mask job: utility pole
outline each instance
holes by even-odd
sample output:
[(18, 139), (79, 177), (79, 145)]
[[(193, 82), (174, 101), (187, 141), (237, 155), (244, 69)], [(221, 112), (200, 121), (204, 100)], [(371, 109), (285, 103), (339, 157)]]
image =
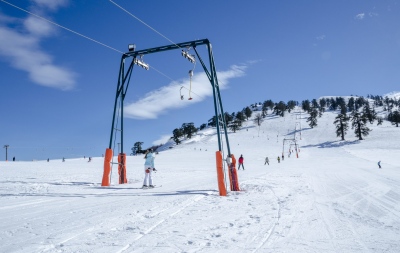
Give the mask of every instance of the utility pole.
[(6, 150), (6, 161), (8, 161), (8, 151), (9, 145), (4, 145), (4, 147)]

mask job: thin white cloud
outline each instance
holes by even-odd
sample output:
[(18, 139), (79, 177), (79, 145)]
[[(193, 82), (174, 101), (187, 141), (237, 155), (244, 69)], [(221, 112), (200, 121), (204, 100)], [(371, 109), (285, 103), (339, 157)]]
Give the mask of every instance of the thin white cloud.
[(163, 135), (157, 140), (152, 142), (152, 145), (157, 145), (164, 144), (170, 140), (171, 136), (172, 135)]
[(319, 40), (323, 40), (327, 37), (324, 35), (319, 35), (321, 36), (317, 36), (316, 39)]
[(359, 20), (363, 20), (365, 17), (365, 13), (359, 13), (361, 14), (357, 14), (355, 17), (355, 19)]
[[(162, 87), (157, 90), (148, 93), (142, 98), (135, 102), (125, 106), (124, 113), (126, 117), (138, 119), (156, 119), (161, 114), (163, 114), (170, 110), (185, 107), (191, 105), (191, 104), (200, 102), (206, 98), (213, 95), (212, 89), (209, 80), (204, 72), (196, 73), (195, 74), (192, 79), (192, 91), (191, 96), (194, 100), (188, 100), (189, 94), (190, 80), (188, 78), (173, 82), (166, 86)], [(230, 79), (243, 76), (247, 67), (243, 65), (241, 66), (235, 65), (226, 71), (217, 72), (220, 90), (227, 88)], [(180, 90), (184, 96), (183, 100), (180, 99)]]
[[(24, 20), (8, 17), (3, 15), (0, 21), (0, 55), (5, 56), (5, 60), (9, 62), (13, 67), (27, 72), (31, 81), (37, 84), (48, 87), (64, 90), (69, 90), (74, 88), (76, 75), (73, 71), (63, 67), (57, 66), (53, 63), (53, 57), (42, 49), (40, 47), (40, 42), (46, 37), (54, 35), (56, 31), (54, 27), (48, 23), (42, 20), (32, 16), (27, 16)], [(54, 11), (58, 8), (67, 4), (67, 0), (35, 0), (36, 5), (29, 7), (43, 13), (43, 8)], [(20, 26), (20, 29), (15, 28)]]
[(368, 16), (369, 14), (369, 17), (375, 17), (379, 16), (379, 14), (374, 12), (369, 12)]
[(63, 7), (67, 5), (68, 4), (68, 0), (33, 0), (33, 2), (35, 2), (37, 6), (44, 8), (46, 8), (50, 10), (55, 11), (61, 7)]

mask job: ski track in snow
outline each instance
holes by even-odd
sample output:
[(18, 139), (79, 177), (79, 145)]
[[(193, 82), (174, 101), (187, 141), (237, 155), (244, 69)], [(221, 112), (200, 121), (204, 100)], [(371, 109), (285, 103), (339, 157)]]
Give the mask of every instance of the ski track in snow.
[[(118, 185), (117, 174), (114, 170), (111, 187), (100, 187), (103, 164), (102, 158), (94, 158), (90, 164), (83, 159), (72, 159), (62, 163), (58, 161), (19, 162), (11, 163), (0, 162), (0, 252), (140, 252), (268, 252), (278, 253), (289, 252), (323, 252), (327, 253), (346, 252), (394, 252), (400, 248), (400, 170), (398, 158), (387, 153), (397, 154), (400, 149), (398, 129), (385, 125), (376, 127), (364, 141), (356, 141), (349, 132), (346, 141), (338, 141), (334, 132), (333, 113), (325, 113), (318, 121), (318, 126), (314, 129), (308, 128), (305, 122), (306, 116), (302, 115), (303, 130), (301, 135), (299, 159), (294, 155), (289, 158), (285, 150), (285, 160), (278, 163), (276, 158), (282, 154), (282, 139), (293, 137), (297, 111), (283, 118), (269, 115), (259, 130), (249, 120), (241, 131), (229, 135), (232, 153), (237, 157), (244, 154), (246, 170), (238, 170), (241, 192), (229, 192), (225, 198), (218, 195), (215, 167), (215, 150), (217, 146), (217, 137), (214, 129), (207, 129), (185, 143), (159, 153), (156, 157), (156, 166), (158, 170), (154, 175), (154, 182), (164, 187), (145, 190), (140, 189), (143, 178), (143, 157), (128, 157), (128, 184)], [(375, 163), (382, 159), (383, 169), (379, 170)], [(269, 157), (270, 165), (264, 165), (265, 156)]]

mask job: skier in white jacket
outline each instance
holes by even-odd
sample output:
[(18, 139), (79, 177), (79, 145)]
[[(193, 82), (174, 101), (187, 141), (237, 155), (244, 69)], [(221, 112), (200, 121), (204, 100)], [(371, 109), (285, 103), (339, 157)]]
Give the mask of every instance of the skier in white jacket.
[[(145, 176), (143, 184), (143, 187), (148, 187), (152, 188), (154, 187), (152, 177), (152, 173), (154, 169), (155, 171), (154, 165), (154, 161), (155, 157), (152, 151), (152, 149), (148, 149), (146, 152), (144, 159), (145, 159), (144, 169), (145, 171)], [(148, 185), (147, 183), (148, 180)]]

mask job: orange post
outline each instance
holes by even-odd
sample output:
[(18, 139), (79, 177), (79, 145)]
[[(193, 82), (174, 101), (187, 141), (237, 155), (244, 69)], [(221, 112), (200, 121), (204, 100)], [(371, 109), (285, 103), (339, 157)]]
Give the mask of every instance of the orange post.
[(104, 169), (102, 183), (101, 185), (104, 186), (110, 186), (110, 178), (111, 166), (111, 162), (113, 154), (113, 152), (112, 150), (107, 148), (105, 153), (104, 162)]
[(119, 180), (119, 184), (122, 184), (127, 183), (126, 170), (126, 154), (124, 153), (120, 153), (118, 156), (118, 166)]
[(232, 175), (231, 175), (234, 180), (231, 181), (232, 185), (231, 187), (233, 191), (240, 191), (238, 176), (236, 168), (236, 159), (232, 153), (231, 156), (231, 161), (232, 159), (231, 168), (233, 169), (229, 170), (232, 172)]
[(216, 154), (216, 163), (217, 175), (218, 185), (220, 196), (227, 196), (227, 193), (224, 181), (223, 164), (222, 157), (222, 153), (221, 151), (217, 151)]

